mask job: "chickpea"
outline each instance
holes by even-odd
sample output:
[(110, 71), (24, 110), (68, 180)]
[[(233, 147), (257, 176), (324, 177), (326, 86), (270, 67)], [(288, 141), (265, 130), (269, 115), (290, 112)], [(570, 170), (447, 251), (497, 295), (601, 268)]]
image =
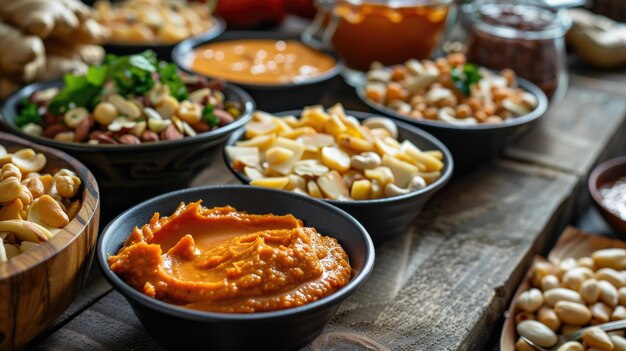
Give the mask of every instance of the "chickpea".
[(114, 105), (108, 102), (100, 102), (95, 108), (93, 114), (94, 120), (100, 124), (105, 126), (110, 124), (115, 118), (119, 116), (119, 112)]

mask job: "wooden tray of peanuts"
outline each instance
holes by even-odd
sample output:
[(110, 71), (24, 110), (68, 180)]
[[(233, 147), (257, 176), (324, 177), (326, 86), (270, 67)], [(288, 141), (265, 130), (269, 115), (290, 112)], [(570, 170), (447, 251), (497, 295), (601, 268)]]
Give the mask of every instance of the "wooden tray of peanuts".
[[(626, 243), (616, 239), (585, 233), (569, 226), (563, 233), (546, 259), (539, 256), (535, 257), (531, 268), (518, 289), (511, 303), (501, 336), (500, 345), (502, 351), (519, 351), (534, 350), (519, 337), (522, 335), (545, 349), (552, 349), (563, 337), (582, 328), (612, 321), (626, 319)], [(585, 332), (583, 339), (576, 342), (567, 342), (558, 347), (558, 351), (608, 350), (619, 351), (626, 351), (626, 339), (623, 331), (607, 333), (596, 328)]]

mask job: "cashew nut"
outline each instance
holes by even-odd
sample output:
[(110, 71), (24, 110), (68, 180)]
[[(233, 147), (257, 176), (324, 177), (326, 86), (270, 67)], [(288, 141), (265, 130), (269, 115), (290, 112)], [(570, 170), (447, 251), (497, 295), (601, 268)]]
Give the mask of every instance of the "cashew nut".
[(201, 105), (185, 100), (179, 106), (176, 115), (182, 120), (191, 124), (197, 123), (201, 120), (202, 116), (202, 109)]
[(202, 88), (204, 89), (199, 89), (189, 94), (188, 99), (190, 101), (193, 103), (199, 104), (204, 102), (210, 95), (212, 91), (208, 88)]
[(444, 88), (433, 88), (427, 92), (425, 98), (426, 98), (426, 102), (430, 105), (435, 105), (442, 100), (454, 97), (454, 95), (451, 90)]
[(125, 116), (131, 119), (138, 119), (141, 115), (141, 111), (139, 107), (130, 101), (127, 100), (118, 94), (112, 94), (108, 99), (111, 104), (113, 104), (120, 114)]
[(382, 161), (381, 157), (377, 153), (373, 152), (365, 152), (360, 154), (352, 156), (351, 159), (351, 166), (356, 169), (360, 170), (371, 169), (375, 168), (381, 165)]
[(7, 179), (0, 182), (0, 203), (10, 202), (20, 197), (22, 190), (22, 186), (17, 178), (12, 177)]
[(148, 92), (147, 96), (149, 101), (154, 105), (158, 105), (162, 103), (164, 98), (168, 96), (170, 96), (169, 93), (169, 86), (159, 83), (158, 83)]
[(168, 95), (164, 97), (160, 104), (158, 104), (156, 110), (163, 118), (167, 119), (171, 118), (178, 109), (180, 103), (173, 97)]
[(46, 159), (45, 155), (40, 153), (35, 153), (34, 149), (26, 148), (27, 149), (22, 149), (14, 153), (11, 159), (12, 163), (19, 168), (22, 173), (37, 172), (42, 170), (46, 163)]
[(44, 195), (34, 201), (30, 208), (27, 219), (30, 221), (52, 227), (59, 228), (63, 227), (69, 223), (69, 219), (60, 204), (49, 195)]
[(16, 178), (19, 180), (23, 179), (22, 178), (22, 174), (18, 167), (11, 163), (7, 163), (2, 166), (0, 173), (0, 181), (3, 181), (9, 178)]
[(63, 175), (55, 177), (55, 183), (58, 194), (64, 198), (72, 198), (77, 194), (81, 184), (81, 179), (75, 176)]
[(367, 127), (371, 129), (378, 128), (383, 128), (387, 130), (393, 138), (397, 138), (398, 134), (397, 126), (394, 122), (387, 118), (381, 117), (370, 117), (363, 121), (362, 125)]
[(443, 107), (438, 112), (438, 117), (440, 120), (450, 124), (459, 125), (474, 125), (478, 123), (474, 117), (469, 117), (462, 119), (458, 119), (454, 116), (455, 112), (452, 108), (448, 107)]
[(22, 219), (20, 214), (23, 209), (23, 204), (19, 199), (15, 199), (1, 208), (0, 209), (0, 221), (15, 219)]
[(373, 82), (381, 82), (385, 83), (390, 81), (391, 79), (391, 71), (383, 68), (384, 69), (378, 69), (369, 71), (367, 74), (367, 80)]
[(502, 100), (502, 106), (507, 110), (517, 116), (521, 116), (529, 113), (531, 111), (526, 106), (521, 103), (519, 103), (515, 102), (509, 98)]
[(41, 196), (45, 193), (45, 191), (43, 183), (39, 178), (33, 177), (28, 177), (22, 181), (22, 185), (26, 186), (29, 190), (31, 194), (34, 198), (37, 198)]
[(385, 196), (389, 197), (403, 195), (417, 190), (426, 187), (426, 183), (424, 179), (420, 176), (416, 176), (411, 179), (407, 188), (402, 188), (398, 186), (393, 183), (386, 184), (384, 191), (385, 191)]
[(66, 125), (70, 128), (76, 128), (81, 121), (89, 116), (89, 112), (86, 108), (82, 107), (77, 107), (69, 110), (64, 114), (63, 120)]
[(135, 127), (136, 123), (136, 122), (130, 119), (123, 117), (118, 117), (113, 120), (107, 127), (107, 129), (114, 132), (118, 132), (124, 128), (130, 129)]
[(394, 100), (390, 102), (389, 102), (388, 106), (395, 111), (401, 114), (409, 114), (412, 110), (412, 109), (411, 105), (403, 101), (399, 100)]
[(5, 232), (10, 232), (15, 234), (17, 238), (24, 241), (37, 242), (44, 242), (53, 236), (46, 228), (36, 223), (31, 222), (22, 220), (8, 220), (6, 221), (0, 221), (0, 231)]

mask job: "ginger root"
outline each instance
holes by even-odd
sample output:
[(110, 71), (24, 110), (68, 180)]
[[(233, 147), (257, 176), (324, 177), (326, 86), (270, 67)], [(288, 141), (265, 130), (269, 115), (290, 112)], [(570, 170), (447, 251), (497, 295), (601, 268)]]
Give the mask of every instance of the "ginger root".
[(0, 55), (0, 73), (5, 76), (21, 81), (31, 81), (45, 69), (45, 50), (44, 45), (41, 39), (37, 37), (23, 34), (15, 28), (0, 22), (0, 46), (4, 54)]

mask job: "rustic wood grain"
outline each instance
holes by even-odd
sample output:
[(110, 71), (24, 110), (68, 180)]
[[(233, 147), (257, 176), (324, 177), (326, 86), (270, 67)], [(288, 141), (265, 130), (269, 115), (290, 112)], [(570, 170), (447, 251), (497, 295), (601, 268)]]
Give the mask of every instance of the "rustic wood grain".
[(89, 270), (95, 249), (99, 220), (99, 203), (98, 188), (94, 178), (83, 165), (66, 155), (52, 149), (36, 145), (4, 133), (0, 133), (0, 143), (11, 151), (26, 147), (30, 147), (45, 154), (48, 162), (43, 172), (54, 172), (62, 167), (74, 170), (82, 180), (84, 189), (81, 209), (75, 218), (48, 242), (19, 255), (0, 265), (0, 317), (0, 350), (11, 350), (21, 347), (35, 337), (59, 316), (69, 305), (82, 287)]
[[(366, 285), (345, 302), (329, 327), (307, 350), (352, 350), (356, 349), (433, 350), (475, 349), (483, 345), (490, 326), (496, 321), (515, 288), (530, 257), (546, 243), (559, 215), (566, 211), (576, 177), (512, 162), (504, 162), (452, 182), (429, 206), (406, 235), (384, 245), (378, 249), (375, 270)], [(159, 349), (134, 316), (127, 304), (117, 292), (113, 291), (37, 345), (34, 349), (86, 349), (93, 350), (116, 349)]]
[(519, 139), (505, 151), (504, 156), (572, 173), (581, 176), (586, 176), (593, 165), (603, 158), (603, 153), (616, 153), (624, 149), (625, 140), (622, 136), (626, 130), (626, 100), (624, 100), (622, 91), (607, 92), (600, 89), (588, 81), (572, 79), (572, 83), (563, 101), (551, 107), (538, 126)]

